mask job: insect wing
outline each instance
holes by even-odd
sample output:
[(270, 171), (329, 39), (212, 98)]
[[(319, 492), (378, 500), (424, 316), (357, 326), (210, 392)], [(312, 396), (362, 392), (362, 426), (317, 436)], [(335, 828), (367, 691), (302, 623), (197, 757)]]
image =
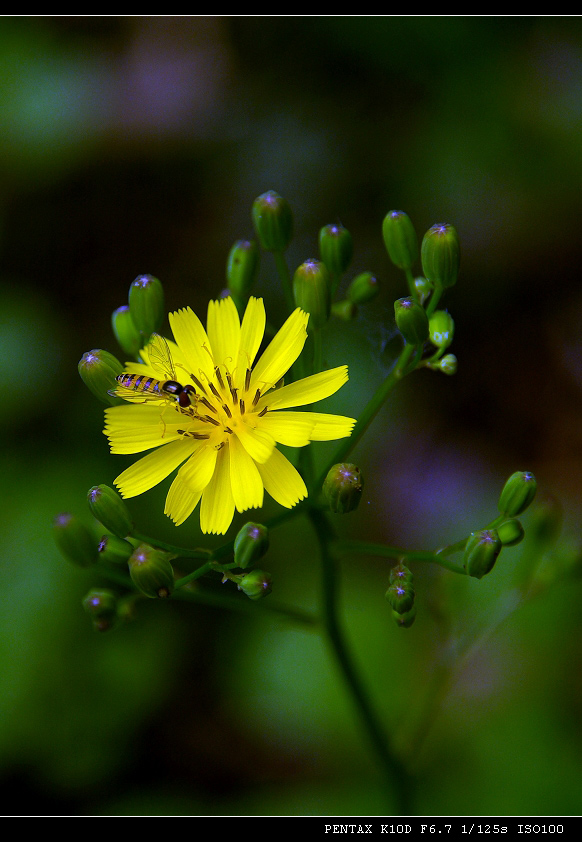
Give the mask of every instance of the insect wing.
[(153, 333), (150, 342), (145, 349), (147, 353), (149, 364), (161, 380), (176, 380), (176, 375), (173, 361), (168, 343), (166, 339), (160, 335)]

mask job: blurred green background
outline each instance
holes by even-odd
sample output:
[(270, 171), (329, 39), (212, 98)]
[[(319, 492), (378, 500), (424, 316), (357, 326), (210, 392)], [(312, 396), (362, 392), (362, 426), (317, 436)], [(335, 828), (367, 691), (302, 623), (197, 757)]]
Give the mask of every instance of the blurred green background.
[[(459, 372), (451, 379), (423, 370), (404, 382), (353, 456), (367, 479), (360, 511), (337, 522), (341, 534), (426, 550), (456, 539), (491, 520), (504, 479), (515, 470), (531, 470), (564, 507), (565, 532), (576, 540), (582, 497), (581, 197), (582, 179), (582, 20), (574, 17), (7, 17), (0, 19), (0, 423), (3, 435), (1, 505), (3, 597), (0, 610), (0, 769), (4, 814), (387, 815), (394, 807), (324, 640), (257, 607), (253, 615), (183, 604), (143, 603), (133, 624), (107, 635), (95, 635), (80, 603), (95, 578), (66, 564), (51, 543), (52, 517), (65, 509), (90, 520), (84, 497), (92, 485), (111, 482), (132, 459), (109, 455), (102, 429), (102, 409), (79, 380), (76, 364), (85, 351), (101, 347), (120, 355), (108, 325), (135, 275), (152, 272), (165, 284), (168, 309), (190, 305), (204, 318), (207, 301), (222, 291), (227, 253), (235, 239), (252, 236), (250, 209), (254, 197), (271, 188), (287, 198), (295, 212), (296, 236), (288, 254), (291, 269), (317, 253), (317, 231), (339, 221), (352, 232), (356, 252), (350, 275), (370, 268), (383, 284), (380, 297), (351, 324), (331, 323), (326, 342), (326, 367), (349, 363), (350, 381), (326, 409), (354, 415), (389, 369), (395, 350), (392, 300), (406, 294), (402, 275), (387, 261), (380, 222), (389, 209), (405, 209), (421, 234), (436, 221), (455, 224), (463, 247), (460, 280), (445, 301), (455, 320)], [(582, 808), (579, 780), (582, 757), (581, 585), (574, 581), (557, 587), (506, 620), (463, 668), (438, 707), (413, 762), (419, 782), (414, 808), (416, 815), (578, 815)], [(384, 597), (389, 565), (379, 559), (343, 559), (342, 606), (350, 641), (386, 727), (399, 740), (449, 646), (485, 628), (495, 600), (509, 587), (522, 549), (516, 547), (481, 583), (416, 566), (418, 617), (410, 631), (397, 630)], [(296, 520), (273, 535), (268, 562), (278, 600), (307, 609), (318, 606), (320, 573), (311, 530)], [(162, 515), (167, 483), (130, 504), (141, 528), (182, 545), (219, 544), (199, 535), (197, 514), (178, 530)], [(264, 256), (255, 293), (264, 296), (273, 323), (283, 319), (284, 304), (270, 256)], [(449, 634), (439, 618), (451, 614)], [(233, 531), (249, 519), (237, 514)]]

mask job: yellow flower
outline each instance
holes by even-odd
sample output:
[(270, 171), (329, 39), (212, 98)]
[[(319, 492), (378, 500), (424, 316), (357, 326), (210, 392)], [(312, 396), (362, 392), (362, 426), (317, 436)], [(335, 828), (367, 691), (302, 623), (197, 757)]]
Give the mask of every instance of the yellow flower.
[[(314, 440), (331, 440), (350, 436), (355, 420), (342, 416), (311, 412), (284, 411), (289, 407), (309, 405), (336, 392), (348, 380), (347, 365), (325, 371), (284, 386), (277, 385), (296, 360), (304, 347), (308, 314), (296, 308), (253, 366), (264, 335), (266, 320), (263, 300), (251, 297), (241, 324), (234, 302), (230, 297), (208, 303), (207, 332), (190, 307), (168, 315), (175, 343), (157, 337), (141, 352), (144, 363), (128, 363), (117, 392), (130, 403), (106, 409), (106, 430), (112, 453), (130, 454), (157, 448), (121, 473), (114, 482), (123, 497), (132, 497), (151, 489), (181, 465), (167, 495), (165, 512), (178, 526), (188, 518), (201, 500), (200, 523), (203, 533), (226, 533), (235, 513), (262, 506), (264, 489), (284, 507), (291, 508), (308, 495), (303, 478), (278, 449), (276, 443), (300, 447)], [(165, 369), (160, 363), (166, 357)]]

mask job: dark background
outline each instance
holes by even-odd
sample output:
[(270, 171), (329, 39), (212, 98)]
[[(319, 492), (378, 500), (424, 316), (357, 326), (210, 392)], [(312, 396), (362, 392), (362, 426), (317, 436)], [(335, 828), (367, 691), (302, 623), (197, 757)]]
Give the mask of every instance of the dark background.
[[(582, 21), (573, 17), (17, 17), (0, 19), (0, 428), (3, 434), (1, 521), (3, 588), (0, 647), (0, 768), (5, 812), (29, 814), (388, 814), (391, 802), (321, 638), (271, 617), (257, 605), (256, 617), (182, 604), (144, 603), (134, 623), (107, 636), (93, 633), (79, 603), (94, 579), (62, 561), (49, 534), (53, 515), (67, 509), (90, 520), (84, 497), (89, 486), (111, 481), (132, 459), (108, 455), (100, 407), (78, 379), (77, 363), (85, 350), (102, 347), (120, 355), (108, 323), (137, 273), (153, 273), (165, 284), (168, 310), (191, 305), (204, 320), (208, 300), (222, 291), (227, 254), (235, 239), (252, 236), (250, 209), (254, 197), (271, 188), (289, 199), (297, 233), (287, 256), (291, 269), (317, 254), (317, 231), (326, 223), (341, 222), (352, 232), (356, 252), (347, 279), (368, 268), (381, 280), (381, 296), (348, 325), (335, 321), (326, 330), (326, 366), (350, 365), (350, 382), (326, 407), (354, 416), (389, 369), (397, 348), (392, 304), (407, 288), (383, 249), (380, 223), (390, 209), (406, 210), (421, 236), (436, 221), (456, 226), (463, 250), (459, 282), (444, 301), (455, 319), (458, 374), (451, 378), (421, 370), (402, 385), (354, 454), (366, 478), (365, 503), (338, 525), (342, 533), (422, 550), (455, 540), (493, 518), (502, 481), (515, 470), (531, 470), (564, 509), (564, 547), (575, 546), (582, 493), (581, 352)], [(462, 669), (431, 718), (432, 726), (414, 762), (420, 778), (417, 815), (580, 814), (580, 585), (571, 581), (526, 606), (503, 623)], [(443, 652), (438, 612), (451, 612), (450, 642), (480, 634), (512, 579), (506, 567), (479, 583), (417, 566), (418, 620), (408, 632), (395, 628), (383, 597), (389, 571), (385, 562), (357, 558), (343, 563), (343, 607), (350, 638), (384, 722), (398, 741)], [(319, 595), (319, 571), (310, 530), (294, 523), (274, 534), (268, 559), (279, 600), (313, 610)], [(217, 544), (200, 535), (196, 513), (178, 532), (162, 513), (167, 485), (131, 502), (132, 515), (152, 533), (184, 545)], [(270, 256), (265, 255), (256, 287), (276, 325), (284, 316), (283, 298)], [(233, 531), (249, 518), (238, 514)]]

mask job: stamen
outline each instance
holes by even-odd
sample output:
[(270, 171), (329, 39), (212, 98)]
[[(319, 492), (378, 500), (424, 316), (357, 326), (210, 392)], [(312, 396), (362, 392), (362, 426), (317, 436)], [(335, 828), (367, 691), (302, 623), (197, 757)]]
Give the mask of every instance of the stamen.
[(200, 380), (192, 373), (190, 373), (190, 377), (198, 387), (205, 395), (206, 391), (203, 386)]
[(243, 399), (241, 399), (240, 402), (240, 411), (241, 415), (244, 415), (245, 413), (245, 403)]
[(191, 431), (177, 430), (178, 433), (185, 436), (191, 437), (197, 440), (205, 440), (210, 438), (210, 434)]
[(223, 403), (222, 407), (226, 414), (229, 418), (232, 418), (232, 413), (228, 405), (224, 404)]
[(209, 387), (212, 392), (215, 396), (216, 398), (221, 399), (221, 395), (220, 394), (216, 388), (213, 383), (209, 382)]
[(201, 420), (206, 421), (216, 426), (220, 426), (220, 422), (215, 419), (208, 416), (203, 416), (202, 415)]
[(268, 409), (268, 408), (266, 405), (263, 410), (259, 413), (258, 412), (258, 417), (262, 417), (267, 413)]
[(230, 389), (233, 401), (233, 403), (235, 406), (238, 402), (238, 397), (237, 392), (238, 392), (237, 388), (231, 386), (231, 389)]
[(221, 369), (217, 366), (216, 365), (215, 371), (215, 375), (218, 382), (221, 388), (224, 390), (224, 384), (220, 370)]
[(250, 387), (251, 373), (251, 369), (247, 367), (245, 378), (245, 391), (248, 391)]
[(260, 390), (258, 389), (257, 388), (253, 401), (253, 406), (254, 408), (257, 404), (261, 396)]
[(229, 428), (230, 427), (225, 426), (224, 429), (226, 433), (232, 434), (233, 431)]

